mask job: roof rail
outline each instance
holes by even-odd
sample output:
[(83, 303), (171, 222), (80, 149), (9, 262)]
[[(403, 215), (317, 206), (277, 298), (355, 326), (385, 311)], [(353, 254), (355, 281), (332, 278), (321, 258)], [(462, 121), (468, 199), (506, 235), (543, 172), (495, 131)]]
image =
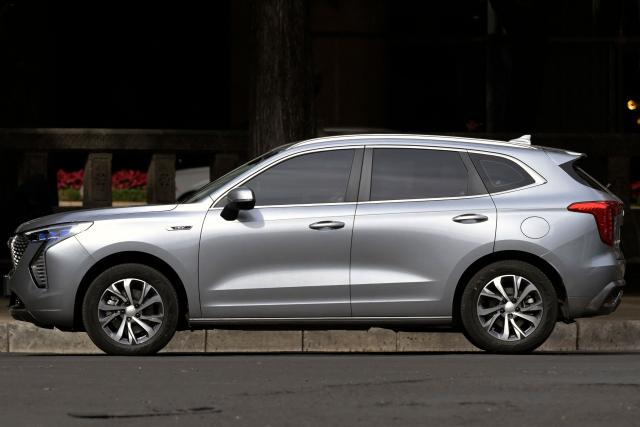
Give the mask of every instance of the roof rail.
[(525, 148), (534, 148), (531, 144), (530, 135), (524, 135), (518, 138), (507, 141), (502, 141), (478, 138), (458, 137), (454, 136), (434, 135), (397, 134), (348, 134), (346, 135), (338, 135), (315, 138), (307, 140), (300, 141), (293, 144), (288, 148), (293, 148), (323, 142), (338, 140), (380, 139), (387, 138), (405, 138), (425, 140), (431, 139), (449, 141), (508, 146), (519, 146)]

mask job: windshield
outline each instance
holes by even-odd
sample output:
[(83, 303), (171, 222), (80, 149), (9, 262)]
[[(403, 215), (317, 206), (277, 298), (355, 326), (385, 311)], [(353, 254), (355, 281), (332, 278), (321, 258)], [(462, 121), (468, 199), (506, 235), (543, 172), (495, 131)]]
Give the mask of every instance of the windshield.
[(279, 153), (293, 144), (287, 144), (278, 147), (244, 164), (222, 176), (211, 182), (205, 185), (185, 200), (184, 200), (179, 203), (196, 203), (203, 200), (230, 181), (239, 176), (257, 164)]

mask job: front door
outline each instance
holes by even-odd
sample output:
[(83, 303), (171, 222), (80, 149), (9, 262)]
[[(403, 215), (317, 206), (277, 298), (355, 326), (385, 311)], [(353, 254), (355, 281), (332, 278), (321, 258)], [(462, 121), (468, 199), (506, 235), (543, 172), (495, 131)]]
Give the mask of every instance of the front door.
[(241, 211), (238, 220), (227, 221), (220, 217), (222, 206), (213, 207), (207, 214), (203, 227), (199, 259), (200, 292), (203, 318), (285, 318), (340, 317), (350, 316), (349, 265), (356, 195), (362, 152), (357, 149), (335, 149), (295, 155), (280, 162), (240, 185), (254, 190), (257, 205), (253, 210)]

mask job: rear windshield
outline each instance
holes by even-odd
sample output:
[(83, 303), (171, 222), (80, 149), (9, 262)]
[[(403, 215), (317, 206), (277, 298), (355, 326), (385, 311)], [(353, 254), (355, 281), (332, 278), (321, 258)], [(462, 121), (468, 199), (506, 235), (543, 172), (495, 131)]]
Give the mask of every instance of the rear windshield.
[(578, 160), (565, 163), (560, 166), (564, 171), (576, 181), (584, 185), (600, 191), (604, 191), (610, 193), (609, 189), (605, 186), (600, 183), (580, 167), (580, 160)]

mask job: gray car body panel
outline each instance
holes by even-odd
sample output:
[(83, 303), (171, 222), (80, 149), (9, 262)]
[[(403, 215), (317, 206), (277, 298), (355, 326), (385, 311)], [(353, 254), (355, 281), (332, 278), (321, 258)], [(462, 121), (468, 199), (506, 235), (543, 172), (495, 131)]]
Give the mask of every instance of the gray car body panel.
[[(19, 226), (17, 233), (54, 224), (84, 221), (94, 222), (88, 230), (49, 247), (46, 257), (49, 289), (35, 289), (28, 270), (28, 262), (21, 262), (10, 277), (10, 286), (40, 322), (66, 328), (72, 328), (74, 304), (80, 282), (94, 264), (123, 252), (140, 252), (160, 259), (176, 273), (187, 295), (190, 317), (194, 324), (237, 323), (272, 323), (280, 320), (304, 323), (334, 321), (373, 324), (382, 320), (433, 323), (451, 323), (454, 294), (464, 272), (477, 260), (497, 252), (518, 251), (542, 258), (558, 272), (569, 298), (567, 302), (572, 318), (585, 314), (587, 305), (611, 282), (623, 279), (624, 261), (620, 251), (602, 243), (592, 216), (566, 210), (572, 202), (615, 199), (610, 193), (582, 185), (557, 166), (580, 155), (493, 141), (457, 138), (401, 135), (364, 135), (313, 140), (291, 146), (257, 164), (196, 203), (68, 212), (37, 219)], [(456, 198), (286, 206), (257, 206), (253, 210), (241, 212), (237, 221), (226, 221), (219, 217), (226, 193), (259, 173), (292, 156), (319, 150), (380, 147), (443, 149), (506, 156), (523, 165), (537, 180), (533, 185), (507, 192)], [(549, 230), (541, 236), (528, 237), (523, 231), (523, 222), (531, 218), (544, 218)], [(482, 214), (488, 220), (470, 225), (453, 222), (451, 218), (463, 214)], [(344, 222), (344, 228), (326, 231), (310, 229), (309, 224), (328, 220)], [(27, 260), (33, 255), (28, 248), (23, 258)], [(530, 222), (539, 228), (540, 220)]]
[[(476, 260), (492, 252), (496, 225), (496, 211), (491, 198), (487, 195), (460, 199), (402, 202), (365, 202), (358, 205), (353, 237), (351, 269), (351, 296), (353, 316), (451, 316), (453, 291), (462, 272), (458, 265), (467, 266)], [(487, 215), (488, 220), (480, 223), (464, 224), (454, 222), (451, 218), (468, 213)]]

